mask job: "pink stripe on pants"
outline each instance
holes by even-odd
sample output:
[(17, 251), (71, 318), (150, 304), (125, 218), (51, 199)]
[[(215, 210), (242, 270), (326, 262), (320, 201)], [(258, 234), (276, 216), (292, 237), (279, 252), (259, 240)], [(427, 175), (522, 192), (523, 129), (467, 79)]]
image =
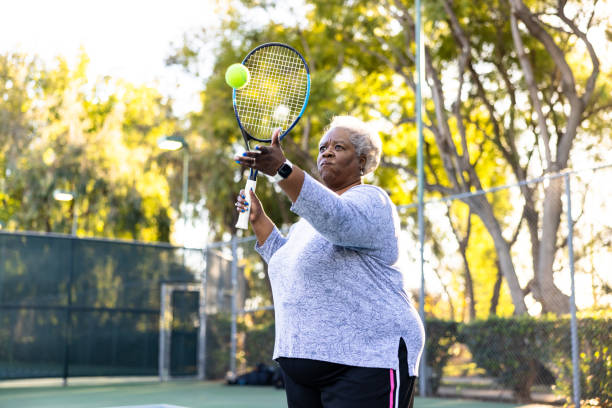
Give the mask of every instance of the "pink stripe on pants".
[(394, 379), (394, 370), (392, 369), (390, 369), (390, 393), (389, 408), (393, 408), (394, 404), (393, 405), (394, 397), (394, 390), (395, 386)]

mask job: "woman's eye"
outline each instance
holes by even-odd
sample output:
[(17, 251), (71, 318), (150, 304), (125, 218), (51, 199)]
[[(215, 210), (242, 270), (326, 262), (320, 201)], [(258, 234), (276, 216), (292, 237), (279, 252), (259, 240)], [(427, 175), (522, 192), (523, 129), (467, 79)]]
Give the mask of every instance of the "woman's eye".
[(325, 150), (325, 146), (320, 146), (319, 148), (319, 152), (323, 152)]
[(344, 147), (340, 145), (336, 145), (335, 148), (337, 150), (342, 150), (343, 148)]

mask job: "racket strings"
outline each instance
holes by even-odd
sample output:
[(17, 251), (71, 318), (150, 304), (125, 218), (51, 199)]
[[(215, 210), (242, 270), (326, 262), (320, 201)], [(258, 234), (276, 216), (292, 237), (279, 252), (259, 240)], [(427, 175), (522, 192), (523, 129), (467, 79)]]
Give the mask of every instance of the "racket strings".
[(262, 139), (269, 138), (273, 130), (280, 127), (284, 130), (288, 129), (299, 116), (305, 103), (307, 92), (308, 73), (302, 59), (293, 51), (287, 48), (278, 46), (264, 47), (253, 54), (245, 63), (251, 74), (251, 79), (246, 88), (236, 91), (236, 105), (240, 119), (244, 127), (252, 136)]
[[(289, 126), (293, 120), (300, 113), (305, 87), (301, 86), (297, 76), (302, 68), (301, 60), (296, 56), (292, 56), (293, 52), (280, 46), (278, 50), (267, 50), (254, 60), (253, 67), (256, 72), (254, 86), (259, 85), (259, 95), (262, 99), (260, 104), (248, 103), (247, 108), (250, 114), (252, 124), (264, 132), (263, 137), (267, 137), (270, 128)], [(271, 126), (270, 122), (275, 122)]]

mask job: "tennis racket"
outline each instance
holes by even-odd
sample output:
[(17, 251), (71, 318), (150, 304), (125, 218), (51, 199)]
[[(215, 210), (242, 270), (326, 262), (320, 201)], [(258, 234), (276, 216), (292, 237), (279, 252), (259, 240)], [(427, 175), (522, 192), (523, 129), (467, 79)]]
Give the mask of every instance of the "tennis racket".
[[(271, 143), (271, 135), (275, 129), (281, 128), (279, 139), (283, 139), (299, 121), (307, 105), (310, 91), (310, 78), (309, 67), (301, 54), (290, 46), (280, 43), (267, 43), (259, 46), (248, 53), (242, 63), (250, 72), (250, 81), (242, 88), (233, 90), (233, 106), (235, 115), (243, 137), (247, 150), (250, 150), (249, 142), (253, 140), (258, 142)], [(251, 206), (247, 206), (246, 212), (240, 213), (236, 227), (242, 229), (247, 229)], [(251, 169), (245, 188), (247, 194), (251, 189), (255, 191), (257, 176), (257, 170)]]

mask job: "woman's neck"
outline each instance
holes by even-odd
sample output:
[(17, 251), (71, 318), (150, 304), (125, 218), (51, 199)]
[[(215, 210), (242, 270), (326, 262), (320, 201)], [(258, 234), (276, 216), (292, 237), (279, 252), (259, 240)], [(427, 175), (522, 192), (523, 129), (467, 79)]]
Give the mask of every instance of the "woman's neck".
[(362, 180), (360, 177), (359, 179), (346, 186), (336, 189), (331, 188), (335, 192), (339, 195), (340, 195), (347, 191), (351, 188), (355, 186), (363, 184)]

